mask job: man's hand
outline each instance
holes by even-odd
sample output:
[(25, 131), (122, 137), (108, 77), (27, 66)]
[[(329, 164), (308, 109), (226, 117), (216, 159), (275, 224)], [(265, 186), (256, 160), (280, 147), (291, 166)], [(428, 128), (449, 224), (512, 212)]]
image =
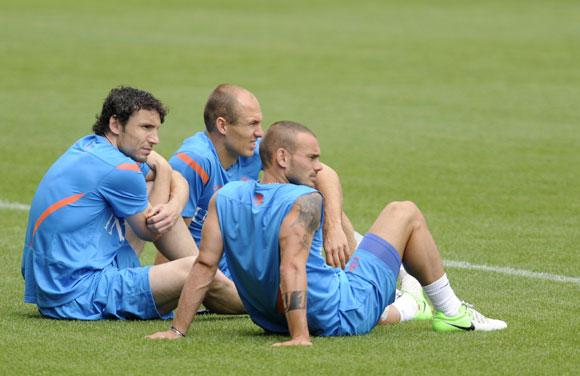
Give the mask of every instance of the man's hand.
[(146, 339), (155, 340), (176, 340), (184, 338), (184, 337), (171, 330), (167, 330), (165, 331), (161, 331), (145, 337)]
[(149, 209), (146, 215), (146, 220), (147, 226), (150, 231), (162, 234), (168, 231), (181, 217), (181, 209), (178, 204), (171, 200), (168, 203), (154, 206)]
[(275, 343), (271, 346), (275, 347), (279, 347), (298, 346), (312, 346), (312, 341), (311, 343), (310, 338), (296, 338), (288, 341)]
[(156, 172), (159, 166), (160, 167), (166, 167), (167, 161), (159, 154), (156, 151), (152, 150), (148, 156), (146, 162), (145, 162), (151, 169), (152, 170)]
[(324, 246), (326, 257), (326, 263), (333, 267), (339, 267), (344, 269), (350, 257), (351, 253), (347, 237), (344, 232), (341, 226), (324, 226), (323, 231)]

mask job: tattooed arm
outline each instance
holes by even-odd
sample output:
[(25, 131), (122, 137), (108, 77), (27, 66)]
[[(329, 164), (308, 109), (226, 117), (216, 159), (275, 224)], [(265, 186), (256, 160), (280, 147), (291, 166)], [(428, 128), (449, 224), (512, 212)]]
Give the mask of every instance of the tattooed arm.
[(307, 290), (306, 264), (313, 236), (321, 221), (322, 205), (322, 196), (318, 193), (310, 193), (299, 198), (282, 223), (280, 231), (280, 288), (287, 321), (291, 337), (289, 341), (274, 344), (274, 346), (289, 346), (298, 345), (307, 346), (311, 345), (306, 314)]

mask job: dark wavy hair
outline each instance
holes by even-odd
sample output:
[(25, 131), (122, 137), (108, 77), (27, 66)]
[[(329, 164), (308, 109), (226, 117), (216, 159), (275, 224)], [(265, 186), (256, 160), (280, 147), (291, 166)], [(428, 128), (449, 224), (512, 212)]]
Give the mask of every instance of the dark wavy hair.
[(120, 86), (111, 90), (104, 101), (100, 115), (96, 115), (97, 119), (92, 128), (93, 132), (98, 135), (105, 136), (109, 129), (109, 120), (113, 115), (118, 119), (122, 126), (124, 126), (133, 113), (143, 109), (156, 111), (159, 115), (162, 124), (167, 113), (167, 110), (163, 104), (150, 93), (146, 91), (126, 86)]

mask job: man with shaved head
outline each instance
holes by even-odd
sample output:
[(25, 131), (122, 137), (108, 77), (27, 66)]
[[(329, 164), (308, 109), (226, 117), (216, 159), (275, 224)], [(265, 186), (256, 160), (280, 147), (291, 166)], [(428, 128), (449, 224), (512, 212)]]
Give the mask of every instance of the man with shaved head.
[(183, 288), (172, 329), (150, 335), (149, 339), (176, 339), (184, 337), (215, 273), (223, 253), (227, 257), (232, 276), (245, 307), (254, 323), (269, 332), (290, 333), (290, 340), (274, 344), (278, 346), (311, 345), (310, 334), (324, 336), (339, 336), (365, 334), (378, 324), (384, 323), (381, 318), (385, 306), (393, 302), (399, 269), (402, 262), (410, 274), (420, 281), (436, 310), (432, 324), (434, 330), (441, 332), (480, 330), (484, 331), (501, 330), (508, 326), (503, 321), (486, 318), (471, 306), (459, 300), (450, 285), (443, 268), (441, 257), (422, 214), (415, 204), (408, 202), (392, 202), (384, 208), (355, 251), (345, 269), (329, 267), (321, 255), (322, 239), (323, 196), (314, 188), (319, 174), (325, 169), (320, 160), (320, 149), (315, 135), (307, 128), (295, 122), (284, 121), (272, 124), (259, 147), (265, 172), (261, 181), (231, 182), (213, 195), (203, 230), (200, 253)]
[[(209, 202), (213, 194), (228, 182), (242, 180), (257, 180), (262, 167), (259, 152), (260, 139), (264, 134), (262, 127), (262, 113), (258, 100), (250, 91), (237, 85), (221, 84), (214, 89), (207, 100), (204, 111), (205, 132), (199, 132), (186, 139), (169, 161), (172, 167), (185, 178), (189, 185), (189, 198), (182, 215), (195, 241), (199, 246), (202, 236), (202, 230), (207, 214)], [(342, 195), (338, 174), (326, 165), (324, 171), (319, 174), (315, 185), (325, 197), (324, 243), (328, 264), (337, 267), (344, 267), (355, 245), (352, 227), (342, 212)], [(233, 313), (245, 311), (233, 292), (234, 287), (226, 260), (222, 259), (215, 279), (222, 282), (224, 298), (222, 307), (209, 306), (212, 311)], [(159, 254), (155, 263), (162, 263), (162, 258)]]

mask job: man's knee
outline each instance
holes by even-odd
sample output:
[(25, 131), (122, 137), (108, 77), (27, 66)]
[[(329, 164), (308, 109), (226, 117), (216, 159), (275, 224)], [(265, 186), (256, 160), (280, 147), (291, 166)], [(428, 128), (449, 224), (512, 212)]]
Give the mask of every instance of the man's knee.
[(161, 277), (162, 282), (168, 282), (172, 280), (176, 282), (175, 283), (183, 285), (189, 274), (195, 261), (196, 257), (192, 256), (182, 258), (163, 264), (153, 266), (152, 270)]
[(382, 211), (381, 216), (386, 216), (390, 218), (394, 218), (399, 221), (407, 223), (410, 225), (419, 225), (424, 222), (424, 218), (420, 210), (414, 202), (410, 201), (395, 201), (388, 204)]
[(226, 295), (232, 291), (235, 291), (235, 285), (232, 280), (228, 278), (222, 273), (218, 271), (215, 276), (210, 286), (209, 293), (210, 296), (222, 296)]
[(238, 294), (235, 284), (218, 270), (214, 279), (210, 285), (203, 304), (211, 311), (228, 314), (242, 314), (246, 312)]
[(181, 273), (186, 277), (190, 272), (197, 257), (193, 256), (188, 256), (190, 257), (186, 257), (173, 261), (173, 262), (177, 263), (176, 270), (180, 273)]

